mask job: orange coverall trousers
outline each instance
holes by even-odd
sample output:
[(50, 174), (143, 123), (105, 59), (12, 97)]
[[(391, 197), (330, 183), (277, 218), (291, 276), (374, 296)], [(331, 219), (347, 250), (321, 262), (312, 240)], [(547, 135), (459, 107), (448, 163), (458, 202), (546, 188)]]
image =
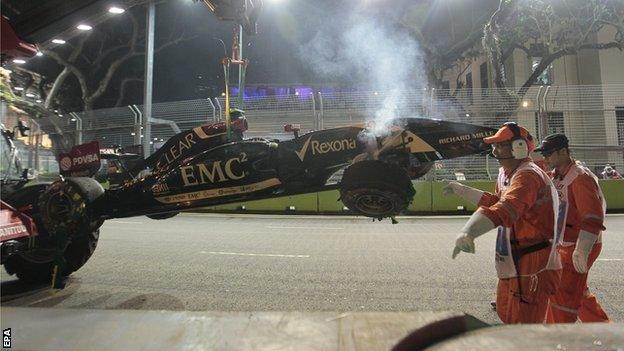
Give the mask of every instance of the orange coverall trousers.
[[(581, 274), (576, 272), (572, 263), (572, 256), (575, 246), (559, 247), (563, 268), (561, 281), (557, 292), (551, 297), (546, 320), (547, 323), (573, 323), (577, 321), (577, 317), (581, 322), (609, 322), (609, 318), (600, 305), (595, 297), (589, 290), (587, 283), (588, 273)], [(588, 272), (601, 251), (602, 244), (597, 242), (593, 247), (588, 260)]]
[[(560, 280), (561, 270), (545, 270), (535, 275), (504, 279), (499, 279), (497, 289), (496, 299), (497, 301), (496, 310), (498, 315), (502, 322), (506, 324), (523, 323), (543, 323), (547, 312), (549, 299), (557, 291)], [(544, 263), (548, 258), (551, 249), (546, 249), (528, 254), (521, 258), (519, 264), (519, 271), (521, 275), (524, 272), (535, 272), (545, 265)]]

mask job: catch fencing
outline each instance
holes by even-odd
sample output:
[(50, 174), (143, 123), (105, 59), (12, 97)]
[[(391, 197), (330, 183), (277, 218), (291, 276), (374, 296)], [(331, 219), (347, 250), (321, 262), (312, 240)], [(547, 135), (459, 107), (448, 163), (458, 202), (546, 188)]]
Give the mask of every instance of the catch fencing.
[[(330, 128), (387, 117), (409, 117), (432, 118), (477, 124), (496, 128), (508, 121), (515, 121), (529, 130), (537, 141), (552, 132), (562, 132), (568, 135), (574, 156), (599, 175), (607, 163), (622, 171), (624, 167), (624, 85), (595, 85), (591, 86), (536, 86), (529, 88), (523, 96), (518, 96), (519, 89), (504, 90), (496, 89), (425, 90), (419, 91), (384, 92), (380, 91), (323, 93), (317, 92), (311, 94), (246, 98), (243, 104), (250, 127), (245, 136), (284, 140), (293, 137), (282, 130), (285, 124), (299, 124), (302, 134), (307, 131)], [(224, 97), (152, 104), (151, 135), (143, 136), (142, 130), (143, 106), (137, 105), (69, 114), (58, 118), (56, 127), (77, 143), (97, 139), (102, 146), (142, 144), (143, 137), (149, 137), (153, 150), (175, 134), (202, 124), (224, 120)], [(493, 158), (476, 155), (437, 162), (427, 179), (495, 179), (499, 166)], [(232, 107), (238, 107), (234, 99)]]

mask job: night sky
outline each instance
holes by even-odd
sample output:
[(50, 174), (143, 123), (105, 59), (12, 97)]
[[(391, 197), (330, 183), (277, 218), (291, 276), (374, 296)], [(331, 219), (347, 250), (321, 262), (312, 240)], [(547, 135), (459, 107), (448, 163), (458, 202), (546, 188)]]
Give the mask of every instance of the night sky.
[[(250, 60), (246, 78), (247, 85), (271, 84), (284, 86), (297, 84), (323, 86), (336, 86), (364, 90), (421, 89), (427, 85), (422, 51), (420, 45), (405, 27), (406, 23), (421, 23), (425, 34), (429, 33), (431, 39), (449, 43), (463, 38), (449, 38), (447, 29), (449, 20), (457, 25), (463, 20), (489, 14), (482, 6), (489, 2), (491, 6), (497, 0), (264, 0), (264, 6), (258, 22), (256, 35), (243, 34), (243, 56)], [(156, 48), (172, 32), (178, 34), (182, 32), (194, 38), (163, 50), (155, 56), (153, 102), (196, 99), (220, 95), (223, 90), (223, 70), (220, 60), (224, 57), (223, 46), (217, 39), (223, 40), (229, 55), (231, 48), (233, 29), (238, 27), (234, 22), (218, 20), (204, 3), (190, 0), (169, 0), (156, 5)], [(120, 82), (123, 77), (136, 77), (142, 79), (144, 75), (144, 57), (137, 57), (125, 63), (117, 73), (107, 92), (96, 104), (96, 108), (113, 106), (118, 99)], [(127, 13), (96, 26), (93, 32), (104, 31), (121, 43), (128, 38), (131, 26)], [(60, 73), (61, 67), (48, 58), (31, 59), (26, 67), (52, 78)], [(143, 100), (143, 82), (133, 82), (129, 86), (123, 105), (135, 103), (140, 104)], [(70, 78), (66, 96), (74, 96), (74, 108), (80, 106), (77, 80)], [(141, 22), (145, 22), (145, 6), (130, 9)], [(237, 66), (231, 66), (230, 84), (236, 85), (238, 75)], [(70, 47), (58, 48), (66, 58)], [(466, 33), (459, 26), (456, 33)]]
[[(232, 33), (235, 26), (233, 22), (218, 20), (205, 6), (187, 1), (173, 1), (158, 7), (157, 14), (161, 20), (171, 23), (176, 16), (184, 17), (188, 23), (192, 23), (192, 30), (198, 37), (192, 41), (186, 42), (166, 51), (155, 59), (154, 101), (178, 100), (199, 97), (209, 94), (219, 95), (223, 88), (223, 70), (220, 61), (223, 56), (223, 45), (214, 38), (223, 39), (229, 54), (231, 50)], [(328, 78), (316, 76), (309, 66), (299, 59), (299, 49), (317, 30), (319, 26), (328, 25), (336, 21), (336, 16), (332, 8), (325, 3), (325, 8), (312, 7), (307, 1), (295, 0), (283, 0), (279, 5), (265, 0), (265, 6), (258, 22), (258, 33), (252, 36), (243, 34), (243, 56), (250, 60), (246, 77), (246, 84), (261, 84), (324, 83)], [(238, 75), (237, 66), (232, 66), (230, 83), (236, 83)], [(197, 86), (208, 87), (208, 92), (197, 91)]]
[[(258, 33), (252, 36), (243, 34), (243, 57), (250, 59), (246, 79), (246, 84), (316, 84), (337, 85), (357, 83), (367, 70), (352, 71), (353, 60), (339, 54), (343, 49), (339, 39), (349, 28), (353, 20), (349, 19), (351, 12), (364, 10), (365, 15), (377, 18), (384, 24), (393, 25), (403, 13), (406, 7), (396, 6), (410, 1), (390, 1), (394, 6), (382, 6), (383, 2), (371, 0), (322, 1), (289, 0), (273, 1), (265, 0), (263, 11), (258, 21)], [(223, 70), (219, 60), (223, 57), (223, 47), (214, 37), (224, 40), (229, 53), (231, 49), (233, 22), (220, 21), (203, 5), (184, 0), (177, 0), (158, 6), (157, 15), (161, 21), (172, 22), (176, 16), (191, 24), (193, 32), (199, 36), (195, 40), (181, 44), (157, 57), (155, 61), (154, 101), (168, 101), (204, 97), (208, 94), (219, 95), (223, 88)], [(324, 46), (333, 50), (326, 59), (331, 60), (336, 72), (319, 72), (309, 60), (320, 54), (306, 48), (320, 32), (325, 39)], [(237, 83), (237, 67), (232, 66), (230, 83)], [(208, 91), (198, 91), (197, 86), (207, 87)], [(369, 39), (365, 37), (360, 40), (364, 42)]]

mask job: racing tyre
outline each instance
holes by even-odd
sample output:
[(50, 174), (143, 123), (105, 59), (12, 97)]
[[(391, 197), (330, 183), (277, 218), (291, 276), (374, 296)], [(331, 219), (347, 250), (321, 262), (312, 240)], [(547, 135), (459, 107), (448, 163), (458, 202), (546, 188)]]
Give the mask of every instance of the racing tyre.
[(409, 205), (415, 192), (410, 179), (404, 169), (395, 165), (377, 161), (362, 161), (352, 165), (346, 169), (340, 184), (340, 193), (343, 204), (351, 210), (362, 215), (379, 219), (394, 216), (405, 210)]
[(179, 214), (181, 212), (172, 212), (168, 213), (152, 214), (146, 215), (146, 216), (151, 219), (156, 220), (162, 220), (171, 218)]
[(73, 237), (85, 234), (92, 229), (96, 229), (103, 223), (94, 212), (94, 202), (104, 194), (104, 190), (100, 183), (92, 178), (82, 177), (76, 177), (74, 178), (67, 178), (63, 181), (57, 181), (51, 184), (49, 188), (41, 195), (38, 201), (41, 217), (45, 227), (48, 232), (53, 232), (62, 227), (66, 230), (66, 234)]
[[(58, 237), (56, 231), (47, 229), (81, 214), (91, 215), (92, 202), (104, 193), (100, 185), (91, 178), (67, 178), (65, 182), (55, 182), (48, 186), (37, 185), (25, 188), (6, 202), (17, 208), (23, 208), (32, 205), (23, 211), (34, 220), (39, 234), (34, 239), (35, 246), (31, 249), (9, 256), (4, 265), (6, 271), (10, 274), (15, 274), (20, 280), (42, 282), (50, 282), (52, 277), (55, 256), (58, 251)], [(97, 245), (99, 237), (99, 226), (103, 222), (90, 216), (85, 219), (79, 219), (73, 223), (65, 223), (68, 229), (69, 241), (63, 252), (67, 267), (59, 273), (66, 276), (82, 267), (92, 255)]]

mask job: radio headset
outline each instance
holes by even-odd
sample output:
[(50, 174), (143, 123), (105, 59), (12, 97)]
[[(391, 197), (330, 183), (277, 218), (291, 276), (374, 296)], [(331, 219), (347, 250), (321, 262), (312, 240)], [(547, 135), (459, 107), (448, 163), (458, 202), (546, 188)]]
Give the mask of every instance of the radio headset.
[[(527, 140), (523, 137), (520, 128), (516, 122), (507, 122), (502, 126), (507, 126), (511, 130), (514, 135), (511, 144), (512, 150), (512, 154), (514, 159), (523, 159), (528, 157), (529, 153)], [(533, 140), (530, 134), (525, 137), (529, 140)]]

